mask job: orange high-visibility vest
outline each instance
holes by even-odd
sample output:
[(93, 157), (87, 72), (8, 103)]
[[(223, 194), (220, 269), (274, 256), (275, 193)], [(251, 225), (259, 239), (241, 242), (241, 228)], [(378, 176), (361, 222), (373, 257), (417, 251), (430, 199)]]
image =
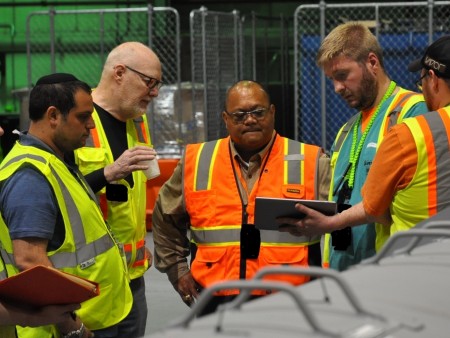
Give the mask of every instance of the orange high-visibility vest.
[[(314, 238), (293, 236), (288, 233), (275, 231), (260, 231), (261, 241), (260, 253), (258, 259), (241, 259), (240, 246), (240, 232), (243, 219), (243, 212), (247, 212), (247, 223), (254, 224), (254, 205), (256, 196), (305, 199), (318, 199), (318, 162), (322, 151), (319, 147), (298, 142), (277, 135), (271, 148), (263, 161), (260, 177), (249, 194), (247, 208), (242, 205), (237, 182), (240, 178), (240, 169), (231, 156), (230, 137), (214, 141), (187, 146), (184, 161), (184, 199), (190, 219), (192, 241), (197, 247), (196, 254), (191, 266), (191, 271), (195, 280), (205, 288), (216, 282), (226, 280), (251, 279), (256, 271), (265, 266), (287, 265), (308, 266), (308, 245), (319, 242), (320, 236)], [(271, 278), (298, 284), (306, 282), (310, 278), (303, 276), (279, 276)], [(237, 294), (238, 290), (226, 290), (219, 294), (223, 295)]]

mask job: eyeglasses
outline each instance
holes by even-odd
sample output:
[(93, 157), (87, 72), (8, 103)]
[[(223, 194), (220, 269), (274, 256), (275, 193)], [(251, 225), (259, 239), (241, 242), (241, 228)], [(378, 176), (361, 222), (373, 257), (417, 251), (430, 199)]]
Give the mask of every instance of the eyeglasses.
[(428, 74), (428, 72), (427, 72), (418, 80), (417, 80), (415, 84), (419, 91), (422, 91), (423, 87), (422, 86), (422, 81)]
[(150, 76), (144, 74), (126, 65), (125, 66), (126, 68), (139, 75), (141, 78), (145, 83), (149, 90), (156, 88), (159, 90), (163, 84), (163, 81), (161, 81), (157, 79)]
[(261, 120), (265, 118), (266, 112), (269, 110), (266, 108), (260, 108), (250, 111), (239, 111), (230, 113), (225, 110), (225, 111), (232, 119), (235, 123), (243, 123), (247, 118), (247, 117), (251, 115), (254, 119), (259, 120)]

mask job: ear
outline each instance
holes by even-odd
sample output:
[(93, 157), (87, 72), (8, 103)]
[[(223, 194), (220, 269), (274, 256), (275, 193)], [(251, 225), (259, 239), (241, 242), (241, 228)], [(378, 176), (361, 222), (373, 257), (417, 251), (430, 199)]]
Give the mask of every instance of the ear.
[(270, 104), (269, 109), (270, 114), (273, 116), (274, 116), (276, 111), (275, 106), (274, 104)]
[(438, 93), (439, 91), (440, 83), (439, 78), (435, 73), (433, 70), (429, 69), (428, 72), (429, 82), (430, 80), (432, 90), (434, 93)]
[(228, 115), (225, 111), (222, 111), (222, 118), (224, 122), (226, 128), (228, 129), (228, 124), (227, 124), (229, 116)]
[(62, 115), (60, 111), (55, 107), (53, 106), (49, 106), (45, 114), (46, 117), (49, 122), (51, 127), (53, 128), (53, 127), (57, 126)]
[(121, 82), (124, 72), (125, 74), (126, 68), (123, 64), (119, 64), (115, 66), (114, 67), (114, 79)]
[(367, 65), (368, 69), (372, 71), (376, 74), (379, 68), (379, 60), (375, 53), (371, 52), (368, 54), (367, 61)]

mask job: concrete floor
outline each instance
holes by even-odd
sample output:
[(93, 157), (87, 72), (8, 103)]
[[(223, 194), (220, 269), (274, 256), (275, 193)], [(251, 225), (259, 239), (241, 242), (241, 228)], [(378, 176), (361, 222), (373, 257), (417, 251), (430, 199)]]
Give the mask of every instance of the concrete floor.
[[(168, 279), (166, 274), (161, 273), (153, 266), (145, 273), (146, 291), (146, 295), (148, 306), (148, 317), (146, 330), (146, 334), (153, 333), (167, 326), (167, 324), (175, 318), (179, 317), (186, 313), (189, 309), (182, 301), (178, 294), (173, 288)], [(146, 237), (148, 246), (151, 250), (153, 254), (154, 245), (152, 232), (148, 232)]]

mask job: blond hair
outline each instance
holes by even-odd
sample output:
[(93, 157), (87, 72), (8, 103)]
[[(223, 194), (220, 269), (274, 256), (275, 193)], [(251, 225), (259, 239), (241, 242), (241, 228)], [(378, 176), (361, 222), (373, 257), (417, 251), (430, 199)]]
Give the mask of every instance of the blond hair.
[(363, 63), (371, 52), (375, 54), (379, 61), (381, 68), (384, 69), (383, 56), (382, 50), (376, 38), (371, 32), (367, 26), (358, 22), (347, 22), (349, 23), (342, 24), (333, 29), (323, 40), (319, 49), (316, 59), (318, 66), (322, 68), (324, 64), (330, 61), (337, 56), (343, 55), (352, 59), (359, 63)]

